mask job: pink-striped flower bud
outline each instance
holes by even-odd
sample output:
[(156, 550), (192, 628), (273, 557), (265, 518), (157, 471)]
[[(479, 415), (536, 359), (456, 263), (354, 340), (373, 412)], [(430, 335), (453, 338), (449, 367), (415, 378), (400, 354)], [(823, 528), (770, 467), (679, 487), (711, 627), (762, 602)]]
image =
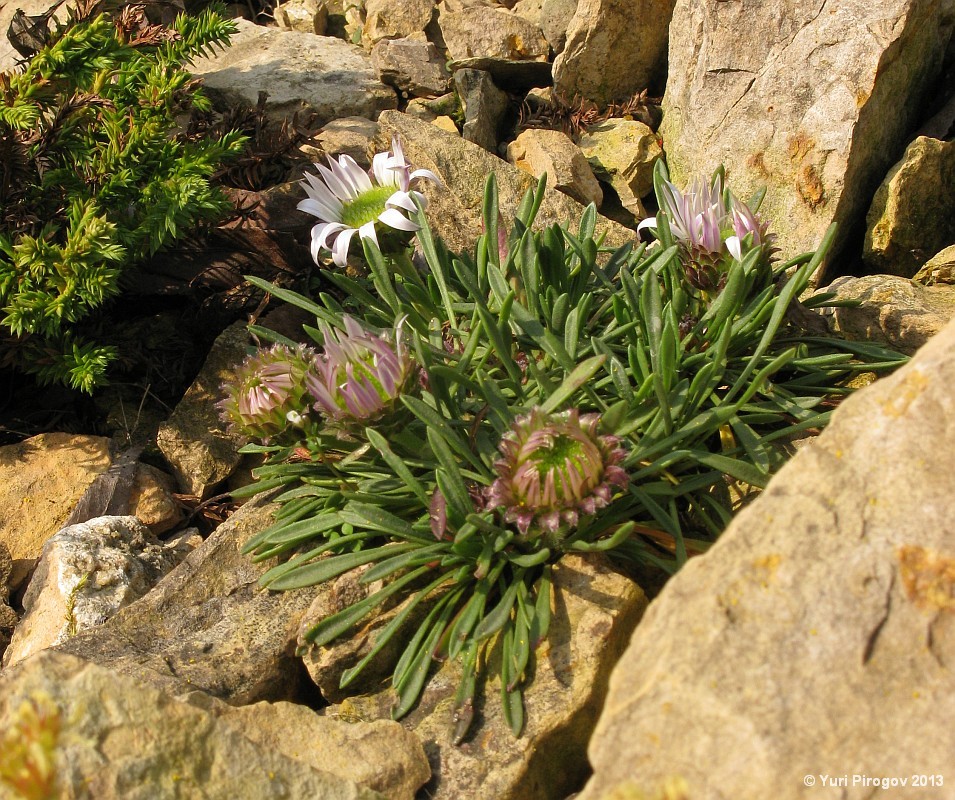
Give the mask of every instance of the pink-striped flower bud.
[(238, 370), (234, 384), (222, 386), (227, 396), (218, 405), (223, 419), (229, 424), (230, 428), (255, 438), (271, 440), (291, 429), (301, 427), (308, 414), (308, 399), (305, 393), (305, 377), (315, 352), (305, 347), (293, 349), (277, 344), (246, 358)]
[(317, 359), (305, 379), (308, 391), (314, 401), (314, 409), (331, 421), (340, 425), (363, 424), (378, 420), (395, 410), (400, 396), (407, 388), (416, 371), (414, 362), (401, 343), (400, 324), (392, 335), (375, 335), (365, 330), (352, 318), (346, 315), (343, 319), (345, 331), (334, 330), (327, 326), (322, 328), (325, 341), (324, 351)]
[(495, 465), (498, 477), (487, 490), (487, 507), (502, 509), (505, 522), (515, 523), (521, 534), (556, 533), (563, 527), (574, 528), (582, 515), (590, 515), (609, 504), (615, 487), (624, 488), (628, 482), (627, 474), (619, 465), (625, 455), (617, 437), (597, 434), (599, 418), (595, 413), (581, 416), (576, 409), (552, 414), (535, 408), (527, 415), (516, 420), (511, 430), (503, 436), (499, 446), (503, 457)]

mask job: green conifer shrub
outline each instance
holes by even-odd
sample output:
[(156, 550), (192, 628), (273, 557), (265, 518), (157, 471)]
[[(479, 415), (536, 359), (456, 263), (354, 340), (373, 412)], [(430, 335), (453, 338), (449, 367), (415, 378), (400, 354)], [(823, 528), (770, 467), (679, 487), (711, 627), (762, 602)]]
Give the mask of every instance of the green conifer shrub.
[(111, 16), (76, 13), (55, 29), (46, 43), (17, 73), (0, 73), (0, 336), (0, 360), (36, 374), (42, 382), (60, 381), (88, 392), (104, 381), (106, 369), (116, 350), (84, 339), (76, 325), (120, 291), (120, 276), (166, 244), (223, 215), (232, 207), (224, 193), (209, 182), (225, 157), (238, 152), (244, 143), (239, 133), (191, 140), (177, 134), (182, 116), (191, 109), (207, 109), (209, 102), (185, 67), (193, 58), (226, 46), (236, 26), (211, 8), (194, 17), (180, 15), (169, 28), (148, 23), (141, 6), (128, 6)]

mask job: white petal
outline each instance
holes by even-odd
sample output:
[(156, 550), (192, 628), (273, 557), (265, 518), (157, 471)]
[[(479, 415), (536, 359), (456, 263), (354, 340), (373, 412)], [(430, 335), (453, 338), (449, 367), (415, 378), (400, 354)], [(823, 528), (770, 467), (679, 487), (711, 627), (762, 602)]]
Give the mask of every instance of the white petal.
[(388, 167), (389, 157), (389, 153), (388, 152), (378, 153), (373, 157), (372, 167), (376, 182), (380, 185), (392, 185), (392, 180), (393, 176)]
[[(330, 251), (331, 245), (327, 243), (329, 239), (334, 237), (340, 232), (344, 230), (347, 226), (343, 225), (339, 222), (330, 222), (326, 225), (322, 226), (316, 225), (312, 230), (312, 235), (318, 237), (318, 246)], [(315, 228), (324, 228), (316, 233)]]
[(335, 164), (331, 159), (328, 160), (333, 169), (321, 165), (317, 165), (324, 180), (331, 192), (342, 202), (349, 202), (355, 198), (356, 193), (351, 186), (347, 182), (343, 181), (334, 168)]
[(338, 210), (315, 198), (308, 198), (299, 202), (296, 206), (297, 210), (303, 211), (317, 217), (325, 222), (339, 222), (341, 208), (340, 203)]
[(404, 231), (415, 231), (419, 230), (420, 226), (408, 219), (398, 210), (394, 208), (388, 208), (378, 216), (378, 220), (387, 225), (393, 228)]
[(737, 261), (742, 261), (742, 254), (740, 238), (734, 235), (727, 238), (725, 241), (726, 246), (729, 251)]
[(340, 157), (339, 162), (340, 168), (348, 177), (359, 193), (369, 190), (373, 187), (368, 175), (355, 161), (352, 157), (345, 154)]
[(443, 183), (439, 177), (432, 171), (425, 169), (418, 169), (411, 172), (409, 178), (412, 180), (419, 178), (431, 181), (437, 185), (443, 187)]
[(402, 166), (407, 166), (405, 159), (402, 146), (400, 140), (397, 136), (393, 136), (392, 143), (392, 149), (396, 163)]
[(347, 255), (350, 242), (357, 230), (353, 228), (346, 228), (339, 233), (332, 250), (334, 263), (341, 267), (347, 266)]
[(648, 228), (657, 228), (657, 222), (656, 217), (647, 217), (638, 224), (637, 229), (638, 232), (643, 229)]
[(319, 243), (319, 237), (316, 233), (316, 228), (325, 227), (326, 223), (322, 225), (313, 226), (310, 244), (310, 252), (314, 262), (319, 265), (319, 254), (322, 248)]
[[(338, 199), (326, 184), (322, 177), (305, 172), (303, 184), (307, 194), (311, 197), (338, 202)], [(315, 165), (320, 171), (325, 168), (321, 165)]]
[(359, 235), (361, 239), (370, 239), (378, 248), (378, 242), (375, 229), (375, 222), (371, 221), (361, 226), (358, 230)]
[(398, 191), (389, 197), (385, 204), (386, 208), (402, 208), (410, 212), (415, 212), (417, 209), (414, 202), (411, 197), (407, 192)]

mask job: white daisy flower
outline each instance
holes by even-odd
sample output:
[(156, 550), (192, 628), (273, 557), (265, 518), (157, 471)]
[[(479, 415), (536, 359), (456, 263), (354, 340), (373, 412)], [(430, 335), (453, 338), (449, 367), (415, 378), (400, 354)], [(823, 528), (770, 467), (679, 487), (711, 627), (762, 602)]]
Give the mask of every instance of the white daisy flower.
[(335, 264), (342, 267), (346, 266), (348, 249), (354, 234), (358, 233), (360, 239), (371, 239), (377, 246), (376, 221), (400, 231), (414, 232), (421, 227), (406, 215), (416, 210), (415, 199), (425, 207), (426, 201), (422, 194), (410, 189), (411, 182), (418, 179), (429, 180), (440, 185), (438, 177), (430, 170), (413, 170), (406, 161), (398, 138), (393, 138), (391, 151), (374, 155), (371, 171), (365, 172), (349, 155), (341, 155), (336, 162), (329, 156), (328, 167), (315, 163), (320, 175), (306, 174), (302, 184), (309, 196), (297, 204), (297, 209), (313, 215), (322, 220), (311, 229), (311, 254), (316, 263), (322, 249), (330, 250)]

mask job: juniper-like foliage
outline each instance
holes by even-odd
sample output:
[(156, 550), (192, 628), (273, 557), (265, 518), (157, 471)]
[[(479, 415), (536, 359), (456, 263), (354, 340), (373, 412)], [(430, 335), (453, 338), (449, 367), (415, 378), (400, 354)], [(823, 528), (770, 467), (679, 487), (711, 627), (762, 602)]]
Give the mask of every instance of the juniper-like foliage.
[(149, 23), (141, 7), (129, 6), (112, 16), (73, 13), (18, 72), (0, 74), (0, 337), (0, 357), (48, 381), (60, 381), (88, 392), (103, 379), (114, 350), (82, 339), (73, 327), (117, 292), (123, 272), (206, 220), (214, 220), (230, 209), (229, 201), (210, 181), (224, 158), (239, 151), (243, 139), (236, 133), (195, 141), (177, 139), (177, 116), (192, 108), (208, 108), (208, 101), (184, 66), (195, 57), (226, 46), (235, 24), (209, 9), (194, 17), (180, 15), (170, 28)]

